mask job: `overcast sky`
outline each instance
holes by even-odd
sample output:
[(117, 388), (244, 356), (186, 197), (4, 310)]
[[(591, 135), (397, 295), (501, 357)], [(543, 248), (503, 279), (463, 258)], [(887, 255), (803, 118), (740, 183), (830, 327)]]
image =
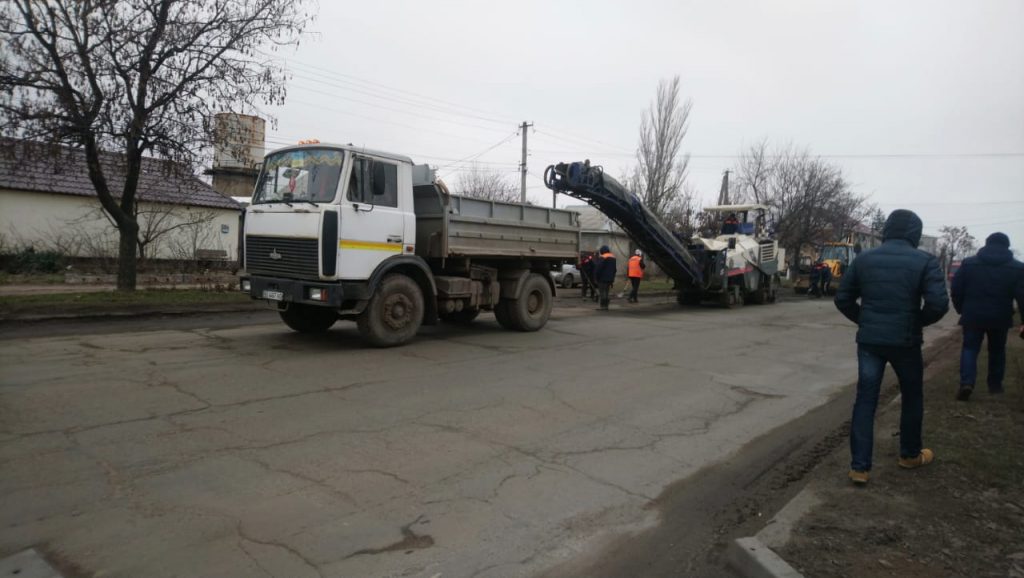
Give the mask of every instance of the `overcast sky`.
[[(650, 102), (660, 79), (680, 75), (682, 91), (694, 104), (684, 149), (693, 155), (690, 180), (710, 202), (717, 195), (721, 174), (744, 147), (761, 139), (803, 147), (840, 165), (855, 188), (887, 211), (901, 207), (917, 211), (933, 235), (944, 224), (967, 225), (979, 241), (997, 229), (1009, 234), (1016, 249), (1024, 247), (1024, 0), (934, 1), (707, 1), (553, 2), (549, 0), (322, 2), (318, 18), (299, 48), (278, 52), (293, 73), (286, 105), (265, 111), (278, 118), (277, 128), (267, 130), (270, 149), (310, 137), (402, 153), (437, 166), (450, 183), (470, 157), (515, 179), (522, 141), (514, 135), (518, 122), (531, 121), (528, 193), (533, 202), (551, 205), (551, 196), (538, 177), (549, 163), (588, 158), (618, 176), (632, 164), (641, 113)], [(577, 202), (560, 196), (559, 207)]]

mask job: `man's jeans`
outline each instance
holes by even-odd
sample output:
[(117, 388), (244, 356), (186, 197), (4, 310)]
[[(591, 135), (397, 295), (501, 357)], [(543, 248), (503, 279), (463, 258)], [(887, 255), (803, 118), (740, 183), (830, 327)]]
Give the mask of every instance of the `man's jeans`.
[(872, 463), (874, 420), (886, 363), (891, 364), (898, 378), (901, 395), (900, 440), (900, 457), (907, 458), (918, 457), (922, 448), (923, 394), (923, 361), (920, 347), (885, 347), (858, 344), (858, 382), (850, 432), (851, 469), (859, 471), (870, 471)]
[(960, 363), (960, 384), (972, 386), (975, 384), (977, 369), (977, 360), (980, 352), (983, 339), (987, 337), (988, 345), (988, 369), (987, 384), (990, 391), (1001, 391), (1005, 372), (1006, 355), (1007, 329), (975, 329), (963, 327), (963, 340)]

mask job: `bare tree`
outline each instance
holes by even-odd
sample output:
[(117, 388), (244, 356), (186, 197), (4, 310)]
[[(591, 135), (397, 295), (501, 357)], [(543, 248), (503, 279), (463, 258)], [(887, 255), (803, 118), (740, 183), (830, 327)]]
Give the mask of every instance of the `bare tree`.
[(761, 141), (744, 152), (736, 166), (737, 180), (737, 199), (768, 205), (768, 226), (776, 232), (781, 244), (786, 248), (793, 267), (799, 266), (800, 249), (845, 236), (866, 217), (870, 209), (864, 196), (854, 193), (839, 167), (790, 145), (776, 148), (770, 151), (766, 141)]
[(871, 230), (877, 233), (881, 233), (883, 231), (886, 220), (886, 215), (880, 208), (876, 207), (869, 214)]
[(519, 202), (521, 195), (520, 187), (505, 173), (498, 171), (484, 168), (477, 164), (473, 164), (469, 169), (459, 174), (454, 186), (454, 193), (468, 197), (506, 202)]
[[(143, 156), (158, 156), (191, 166), (211, 138), (215, 112), (254, 112), (257, 103), (282, 103), (284, 96), (284, 71), (259, 52), (261, 46), (294, 44), (311, 17), (306, 0), (137, 0), (130, 2), (107, 0), (7, 0), (0, 5), (0, 114), (5, 136), (70, 144), (85, 150), (89, 176), (101, 204), (119, 231), (118, 290), (135, 289), (139, 227), (136, 197)], [(123, 165), (114, 169), (101, 160), (104, 150), (118, 152)]]
[(940, 254), (940, 264), (944, 271), (948, 272), (953, 261), (960, 260), (969, 256), (975, 251), (976, 245), (976, 240), (974, 236), (970, 234), (965, 226), (944, 226), (940, 228), (939, 248)]
[(662, 80), (659, 84), (654, 102), (642, 113), (639, 141), (636, 153), (637, 165), (627, 181), (630, 189), (636, 192), (645, 206), (660, 219), (669, 219), (679, 202), (679, 196), (684, 191), (690, 155), (682, 153), (682, 142), (688, 130), (688, 120), (692, 105), (692, 100), (681, 100), (679, 92), (680, 78), (676, 76), (670, 81)]

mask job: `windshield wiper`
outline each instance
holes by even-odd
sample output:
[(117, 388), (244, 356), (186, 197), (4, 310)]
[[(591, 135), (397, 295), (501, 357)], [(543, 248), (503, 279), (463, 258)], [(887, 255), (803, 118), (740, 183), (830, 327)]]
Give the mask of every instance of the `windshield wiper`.
[(301, 202), (310, 204), (314, 206), (315, 207), (319, 208), (319, 205), (315, 202), (310, 200), (304, 199), (298, 199), (298, 202)]

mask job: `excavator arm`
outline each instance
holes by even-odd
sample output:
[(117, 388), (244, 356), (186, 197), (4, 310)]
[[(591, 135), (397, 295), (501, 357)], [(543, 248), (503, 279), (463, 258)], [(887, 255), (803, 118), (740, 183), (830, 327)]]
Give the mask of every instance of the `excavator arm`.
[(601, 166), (592, 166), (586, 161), (550, 165), (545, 172), (544, 181), (548, 188), (580, 199), (595, 207), (621, 227), (637, 244), (645, 254), (676, 282), (678, 287), (701, 287), (703, 266), (693, 253), (642, 204), (639, 199), (614, 179), (604, 174)]

